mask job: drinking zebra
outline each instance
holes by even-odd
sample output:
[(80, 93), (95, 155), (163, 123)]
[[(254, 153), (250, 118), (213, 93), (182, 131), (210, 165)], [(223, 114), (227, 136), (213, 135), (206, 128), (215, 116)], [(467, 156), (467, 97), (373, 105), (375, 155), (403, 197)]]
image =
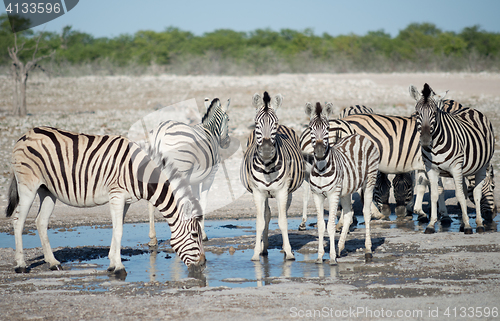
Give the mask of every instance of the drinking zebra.
[(40, 197), (40, 207), (35, 221), (41, 240), (45, 261), (50, 264), (50, 270), (61, 270), (61, 264), (53, 255), (47, 233), (48, 222), (57, 199), (68, 205), (79, 207), (91, 207), (104, 204), (109, 202), (113, 228), (112, 239), (109, 254), (110, 264), (108, 270), (118, 275), (126, 275), (125, 268), (121, 261), (120, 251), (124, 217), (131, 203), (144, 198), (155, 205), (166, 219), (171, 229), (171, 246), (189, 268), (202, 268), (206, 262), (202, 243), (200, 221), (202, 213), (199, 203), (192, 195), (186, 181), (175, 168), (167, 164), (163, 172), (138, 145), (121, 136), (104, 136), (80, 134), (49, 127), (35, 127), (18, 140), (13, 149), (12, 160), (13, 178), (9, 191), (9, 202), (6, 213), (9, 218), (18, 207), (13, 219), (16, 248), (15, 259), (17, 264), (15, 268), (15, 272), (29, 272), (24, 258), (22, 238), (23, 229), (28, 212), (36, 195)]
[[(213, 183), (215, 175), (221, 162), (220, 150), (229, 147), (231, 141), (228, 132), (228, 123), (229, 119), (227, 112), (229, 108), (230, 99), (224, 108), (218, 98), (214, 98), (210, 104), (206, 98), (205, 102), (207, 109), (201, 123), (193, 127), (183, 123), (171, 120), (162, 122), (150, 133), (150, 146), (147, 153), (158, 155), (158, 159), (168, 158), (178, 170), (188, 181), (191, 186), (194, 197), (199, 200), (204, 214), (206, 210), (208, 193)], [(149, 235), (150, 239), (149, 246), (156, 246), (157, 242), (154, 224), (154, 208), (150, 203), (149, 207), (150, 229)], [(208, 239), (204, 229), (204, 217), (201, 221), (203, 241)], [(158, 165), (164, 166), (161, 160)]]
[(335, 245), (335, 225), (337, 209), (339, 198), (343, 209), (344, 223), (338, 246), (340, 254), (344, 248), (347, 234), (353, 215), (351, 201), (351, 195), (361, 187), (364, 191), (363, 213), (366, 231), (365, 236), (365, 258), (368, 262), (372, 257), (370, 228), (371, 212), (370, 208), (372, 203), (373, 191), (376, 181), (380, 157), (377, 147), (366, 137), (355, 134), (346, 137), (333, 144), (329, 142), (329, 124), (328, 117), (332, 111), (332, 104), (326, 103), (324, 112), (320, 103), (316, 103), (315, 111), (311, 103), (306, 103), (306, 113), (311, 119), (309, 125), (314, 157), (314, 163), (311, 170), (310, 183), (314, 198), (318, 215), (317, 219), (319, 239), (317, 263), (322, 263), (324, 252), (323, 242), (325, 223), (323, 217), (325, 196), (329, 200), (329, 217), (327, 230), (330, 238), (330, 265), (337, 264)]
[(431, 197), (431, 219), (424, 233), (434, 233), (437, 219), (437, 207), (436, 203), (438, 194), (437, 185), (437, 180), (440, 175), (447, 177), (453, 177), (455, 184), (455, 193), (462, 209), (462, 220), (461, 229), (467, 234), (473, 233), (469, 220), (463, 187), (464, 175), (475, 174), (475, 186), (473, 191), (474, 201), (476, 208), (476, 232), (484, 232), (480, 203), (482, 196), (482, 190), (488, 167), (494, 151), (494, 137), (492, 125), (486, 117), (479, 111), (469, 108), (463, 108), (451, 113), (446, 112), (439, 108), (442, 104), (443, 97), (438, 97), (426, 82), (421, 93), (414, 86), (410, 86), (410, 94), (416, 101), (415, 109), (417, 113), (417, 128), (420, 134), (420, 142), (423, 158), (430, 183)]
[(256, 207), (256, 241), (252, 260), (259, 260), (259, 255), (267, 255), (268, 243), (268, 231), (271, 214), (267, 198), (276, 198), (278, 206), (278, 223), (282, 233), (283, 247), (287, 260), (294, 260), (288, 236), (287, 211), (292, 199), (292, 193), (301, 186), (304, 179), (304, 164), (299, 144), (299, 139), (293, 129), (278, 124), (278, 118), (275, 112), (282, 104), (283, 98), (281, 94), (274, 96), (272, 100), (268, 93), (264, 92), (263, 98), (258, 94), (254, 94), (252, 101), (257, 111), (255, 118), (255, 129), (249, 136), (241, 167), (240, 176), (242, 183), (247, 190), (252, 193)]

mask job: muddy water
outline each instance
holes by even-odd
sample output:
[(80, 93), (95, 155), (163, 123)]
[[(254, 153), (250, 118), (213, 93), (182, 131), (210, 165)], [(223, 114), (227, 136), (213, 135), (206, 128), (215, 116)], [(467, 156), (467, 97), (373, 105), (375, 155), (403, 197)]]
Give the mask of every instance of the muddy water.
[[(167, 240), (171, 237), (168, 225), (164, 223), (156, 223), (157, 234), (160, 244), (156, 250), (150, 250), (147, 246), (148, 224), (128, 224), (124, 226), (122, 258), (128, 273), (124, 282), (169, 283), (173, 286), (252, 287), (282, 282), (295, 278), (336, 278), (341, 270), (348, 270), (364, 264), (361, 255), (353, 255), (349, 261), (337, 266), (329, 266), (326, 260), (324, 264), (315, 264), (317, 245), (316, 238), (310, 235), (290, 232), (292, 245), (296, 261), (285, 261), (281, 252), (281, 241), (277, 220), (272, 220), (270, 224), (271, 235), (269, 255), (256, 262), (250, 260), (253, 254), (253, 243), (255, 236), (255, 220), (237, 220), (233, 221), (206, 221), (206, 231), (210, 239), (206, 246), (207, 266), (202, 274), (192, 275), (176, 255), (171, 251)], [(104, 291), (115, 280), (105, 272), (109, 262), (107, 255), (112, 233), (110, 227), (95, 227), (83, 226), (69, 229), (49, 230), (49, 239), (57, 257), (63, 264), (65, 270), (74, 271), (73, 278), (84, 280), (77, 285), (91, 291)], [(413, 220), (398, 222), (393, 214), (389, 222), (374, 222), (388, 229), (405, 229), (413, 231), (423, 231), (426, 227)], [(40, 241), (36, 231), (23, 236), (24, 247), (28, 249), (40, 247)], [(14, 248), (14, 236), (0, 232), (0, 247)], [(455, 216), (452, 225), (448, 228), (442, 228), (437, 224), (437, 232), (458, 232), (459, 222)], [(297, 218), (288, 220), (289, 230), (295, 229), (301, 221)], [(36, 268), (43, 263), (43, 257), (37, 257), (31, 267)], [(358, 216), (357, 230), (365, 229), (362, 217)], [(500, 217), (496, 217), (493, 231), (500, 231)], [(310, 218), (308, 230), (314, 230), (315, 218)], [(382, 244), (383, 240), (374, 240), (374, 248)], [(87, 274), (89, 270), (95, 271), (90, 278)], [(471, 217), (471, 225), (475, 229), (475, 223)], [(360, 245), (355, 247), (354, 252), (363, 245), (361, 241)]]

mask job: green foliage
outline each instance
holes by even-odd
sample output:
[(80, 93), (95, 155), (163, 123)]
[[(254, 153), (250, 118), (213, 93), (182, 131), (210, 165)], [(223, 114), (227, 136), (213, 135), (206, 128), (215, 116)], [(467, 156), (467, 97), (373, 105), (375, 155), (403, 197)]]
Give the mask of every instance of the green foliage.
[[(392, 37), (383, 30), (371, 31), (362, 36), (353, 34), (334, 36), (327, 34), (315, 35), (312, 29), (298, 30), (284, 29), (277, 31), (261, 28), (250, 32), (238, 32), (226, 29), (222, 29), (196, 36), (190, 32), (170, 27), (161, 32), (146, 30), (139, 31), (132, 35), (123, 34), (113, 38), (96, 38), (89, 34), (74, 30), (70, 26), (64, 27), (59, 34), (46, 32), (42, 34), (40, 54), (57, 50), (52, 63), (58, 66), (81, 66), (87, 64), (119, 70), (129, 67), (139, 70), (155, 69), (161, 72), (172, 72), (183, 73), (178, 66), (185, 66), (185, 73), (221, 72), (238, 73), (236, 66), (240, 66), (240, 72), (257, 74), (269, 72), (320, 72), (371, 71), (418, 71), (439, 70), (448, 71), (469, 70), (478, 71), (483, 70), (500, 71), (500, 34), (487, 32), (475, 26), (465, 28), (459, 33), (442, 31), (431, 23), (411, 23), (396, 36)], [(6, 15), (0, 15), (0, 66), (10, 64), (7, 48), (13, 46), (14, 38)], [(18, 44), (25, 42), (27, 47), (31, 46), (38, 35), (28, 30), (18, 34)], [(203, 66), (218, 63), (217, 68)], [(24, 55), (31, 54), (27, 50)]]

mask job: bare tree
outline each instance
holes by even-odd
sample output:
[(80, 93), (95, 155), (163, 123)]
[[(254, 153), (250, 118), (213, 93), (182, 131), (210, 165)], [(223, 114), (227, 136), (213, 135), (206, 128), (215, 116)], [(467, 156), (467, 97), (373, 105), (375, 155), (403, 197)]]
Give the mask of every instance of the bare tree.
[[(27, 114), (26, 95), (26, 90), (29, 73), (36, 68), (39, 67), (38, 62), (55, 54), (55, 49), (51, 54), (37, 57), (37, 55), (39, 48), (39, 44), (42, 34), (38, 38), (34, 47), (28, 48), (24, 48), (25, 42), (18, 46), (16, 33), (14, 33), (14, 47), (8, 47), (9, 56), (12, 58), (11, 72), (13, 81), (13, 114), (19, 116), (24, 116)], [(31, 60), (25, 63), (22, 62), (19, 57), (22, 51), (30, 51), (33, 50), (33, 54)]]

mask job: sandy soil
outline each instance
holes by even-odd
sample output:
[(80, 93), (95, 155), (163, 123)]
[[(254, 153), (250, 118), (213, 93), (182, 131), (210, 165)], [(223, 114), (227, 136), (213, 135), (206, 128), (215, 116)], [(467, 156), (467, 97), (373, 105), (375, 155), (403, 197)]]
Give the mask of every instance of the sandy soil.
[[(500, 307), (500, 249), (497, 232), (468, 236), (453, 232), (444, 232), (429, 236), (402, 228), (388, 230), (385, 222), (374, 227), (374, 238), (378, 239), (372, 264), (364, 264), (357, 250), (363, 238), (363, 230), (350, 233), (349, 254), (341, 259), (333, 278), (281, 278), (264, 287), (240, 289), (204, 287), (189, 279), (178, 283), (152, 284), (115, 283), (105, 292), (92, 292), (69, 287), (75, 274), (92, 276), (104, 272), (84, 269), (51, 272), (40, 258), (41, 248), (26, 251), (34, 267), (29, 275), (14, 274), (14, 249), (0, 247), (0, 310), (4, 319), (136, 319), (140, 318), (167, 319), (284, 319), (322, 317), (345, 319), (409, 319), (413, 320), (440, 319), (464, 319), (493, 318)], [(364, 104), (383, 114), (410, 115), (415, 105), (408, 93), (408, 85), (413, 84), (419, 87), (428, 82), (436, 92), (450, 91), (448, 97), (484, 112), (492, 122), (495, 129), (499, 127), (500, 87), (500, 74), (467, 74), (431, 73), (427, 74), (318, 74), (241, 77), (197, 76), (93, 77), (48, 79), (36, 77), (29, 82), (28, 94), (29, 116), (22, 118), (9, 117), (11, 87), (9, 79), (0, 76), (0, 160), (0, 211), (4, 212), (10, 173), (10, 153), (16, 139), (33, 126), (46, 125), (95, 134), (126, 134), (131, 125), (139, 119), (162, 107), (195, 97), (200, 107), (205, 97), (231, 98), (230, 121), (231, 134), (242, 142), (247, 138), (254, 115), (250, 102), (252, 94), (266, 90), (271, 94), (282, 93), (286, 99), (279, 114), (281, 123), (291, 126), (300, 133), (307, 120), (302, 108), (306, 101), (332, 101), (338, 109), (355, 104)], [(81, 225), (101, 225), (110, 223), (107, 207), (88, 209), (76, 209), (58, 204), (51, 219), (50, 228), (69, 228)], [(208, 219), (255, 217), (251, 194), (238, 192), (236, 201), (224, 206), (214, 206), (214, 210), (207, 214)], [(315, 229), (295, 234), (294, 251), (308, 249), (314, 254), (316, 243), (302, 241), (316, 238)], [(209, 251), (227, 247), (228, 242), (252, 248), (252, 239), (219, 240), (214, 235), (207, 245)], [(125, 222), (146, 222), (146, 203), (140, 202), (132, 205)], [(295, 194), (289, 216), (301, 216), (301, 189)], [(11, 220), (0, 216), (0, 232), (12, 232)], [(35, 203), (28, 218), (26, 230), (33, 229), (37, 207)], [(228, 167), (234, 189), (238, 181), (236, 165)], [(499, 157), (495, 155), (493, 161), (495, 171), (499, 169)], [(450, 198), (446, 203), (453, 208), (457, 200)], [(314, 208), (311, 201), (309, 212), (314, 222)], [(451, 182), (446, 182), (447, 189), (452, 189)]]

